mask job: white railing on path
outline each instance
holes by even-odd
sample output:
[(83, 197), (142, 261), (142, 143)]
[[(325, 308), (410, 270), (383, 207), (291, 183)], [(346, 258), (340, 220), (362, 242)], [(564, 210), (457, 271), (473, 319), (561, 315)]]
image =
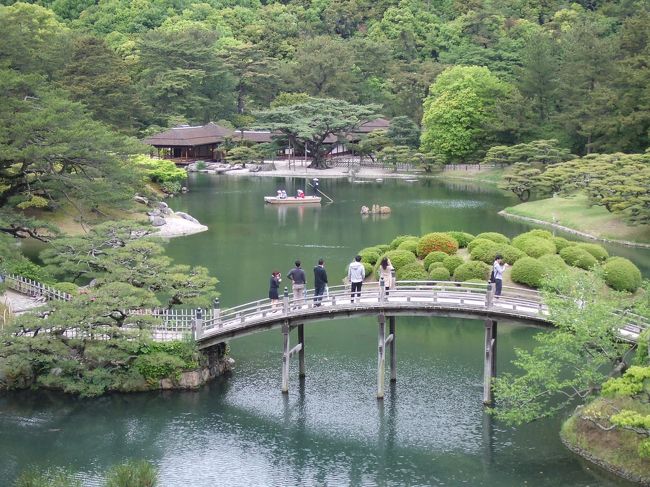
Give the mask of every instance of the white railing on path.
[(8, 287), (20, 293), (36, 298), (41, 298), (46, 301), (56, 300), (69, 301), (73, 298), (71, 295), (58, 289), (46, 284), (19, 275), (9, 274), (4, 276)]

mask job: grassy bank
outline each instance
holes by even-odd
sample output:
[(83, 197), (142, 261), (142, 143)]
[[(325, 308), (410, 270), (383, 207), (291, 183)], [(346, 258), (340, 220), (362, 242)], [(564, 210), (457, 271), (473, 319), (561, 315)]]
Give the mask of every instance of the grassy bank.
[(616, 474), (633, 481), (638, 482), (642, 485), (650, 485), (650, 459), (640, 457), (637, 451), (641, 436), (629, 431), (622, 430), (618, 428), (607, 430), (600, 428), (593, 422), (582, 418), (584, 409), (589, 409), (589, 417), (598, 416), (607, 417), (612, 414), (612, 410), (621, 408), (636, 410), (644, 414), (650, 413), (650, 406), (629, 398), (615, 400), (599, 398), (592, 403), (578, 410), (564, 423), (561, 433), (561, 437), (564, 443), (568, 448), (592, 462)]
[(479, 170), (474, 168), (465, 170), (463, 169), (448, 170), (437, 174), (436, 177), (447, 180), (470, 180), (476, 182), (480, 182), (492, 184), (497, 184), (502, 180), (505, 169), (496, 168), (484, 169)]
[(523, 203), (513, 207), (505, 208), (504, 213), (511, 215), (530, 218), (557, 225), (588, 234), (598, 238), (616, 241), (625, 241), (641, 243), (650, 243), (650, 226), (629, 226), (622, 220), (621, 215), (609, 213), (604, 207), (597, 206), (589, 207), (586, 196), (578, 195), (568, 198), (558, 197)]

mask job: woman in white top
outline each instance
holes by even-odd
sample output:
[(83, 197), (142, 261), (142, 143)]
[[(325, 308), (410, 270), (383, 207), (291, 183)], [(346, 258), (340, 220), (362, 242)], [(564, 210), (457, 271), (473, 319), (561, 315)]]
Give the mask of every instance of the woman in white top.
[(381, 261), (379, 268), (379, 278), (384, 280), (384, 284), (386, 295), (389, 295), (389, 290), (392, 285), (392, 275), (393, 267), (390, 261), (386, 256)]

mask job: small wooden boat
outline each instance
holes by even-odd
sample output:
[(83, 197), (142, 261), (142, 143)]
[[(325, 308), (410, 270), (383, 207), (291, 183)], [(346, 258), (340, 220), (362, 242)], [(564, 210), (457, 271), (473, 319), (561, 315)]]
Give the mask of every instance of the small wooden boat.
[(321, 197), (313, 196), (306, 196), (302, 198), (292, 197), (280, 198), (276, 196), (265, 196), (264, 199), (265, 203), (271, 204), (290, 205), (315, 204), (321, 204)]

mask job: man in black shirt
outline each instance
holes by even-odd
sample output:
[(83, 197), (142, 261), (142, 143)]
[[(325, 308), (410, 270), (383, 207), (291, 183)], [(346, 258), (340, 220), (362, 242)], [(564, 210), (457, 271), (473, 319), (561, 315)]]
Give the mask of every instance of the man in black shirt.
[(304, 271), (300, 268), (301, 264), (300, 260), (296, 260), (294, 268), (290, 270), (287, 276), (292, 282), (293, 296), (294, 302), (298, 303), (300, 300), (300, 306), (304, 300), (304, 295), (306, 283), (306, 279)]
[(314, 306), (320, 306), (321, 304), (322, 296), (328, 283), (327, 274), (324, 268), (324, 261), (321, 257), (318, 262), (318, 265), (314, 267), (314, 278), (315, 282), (314, 301)]

